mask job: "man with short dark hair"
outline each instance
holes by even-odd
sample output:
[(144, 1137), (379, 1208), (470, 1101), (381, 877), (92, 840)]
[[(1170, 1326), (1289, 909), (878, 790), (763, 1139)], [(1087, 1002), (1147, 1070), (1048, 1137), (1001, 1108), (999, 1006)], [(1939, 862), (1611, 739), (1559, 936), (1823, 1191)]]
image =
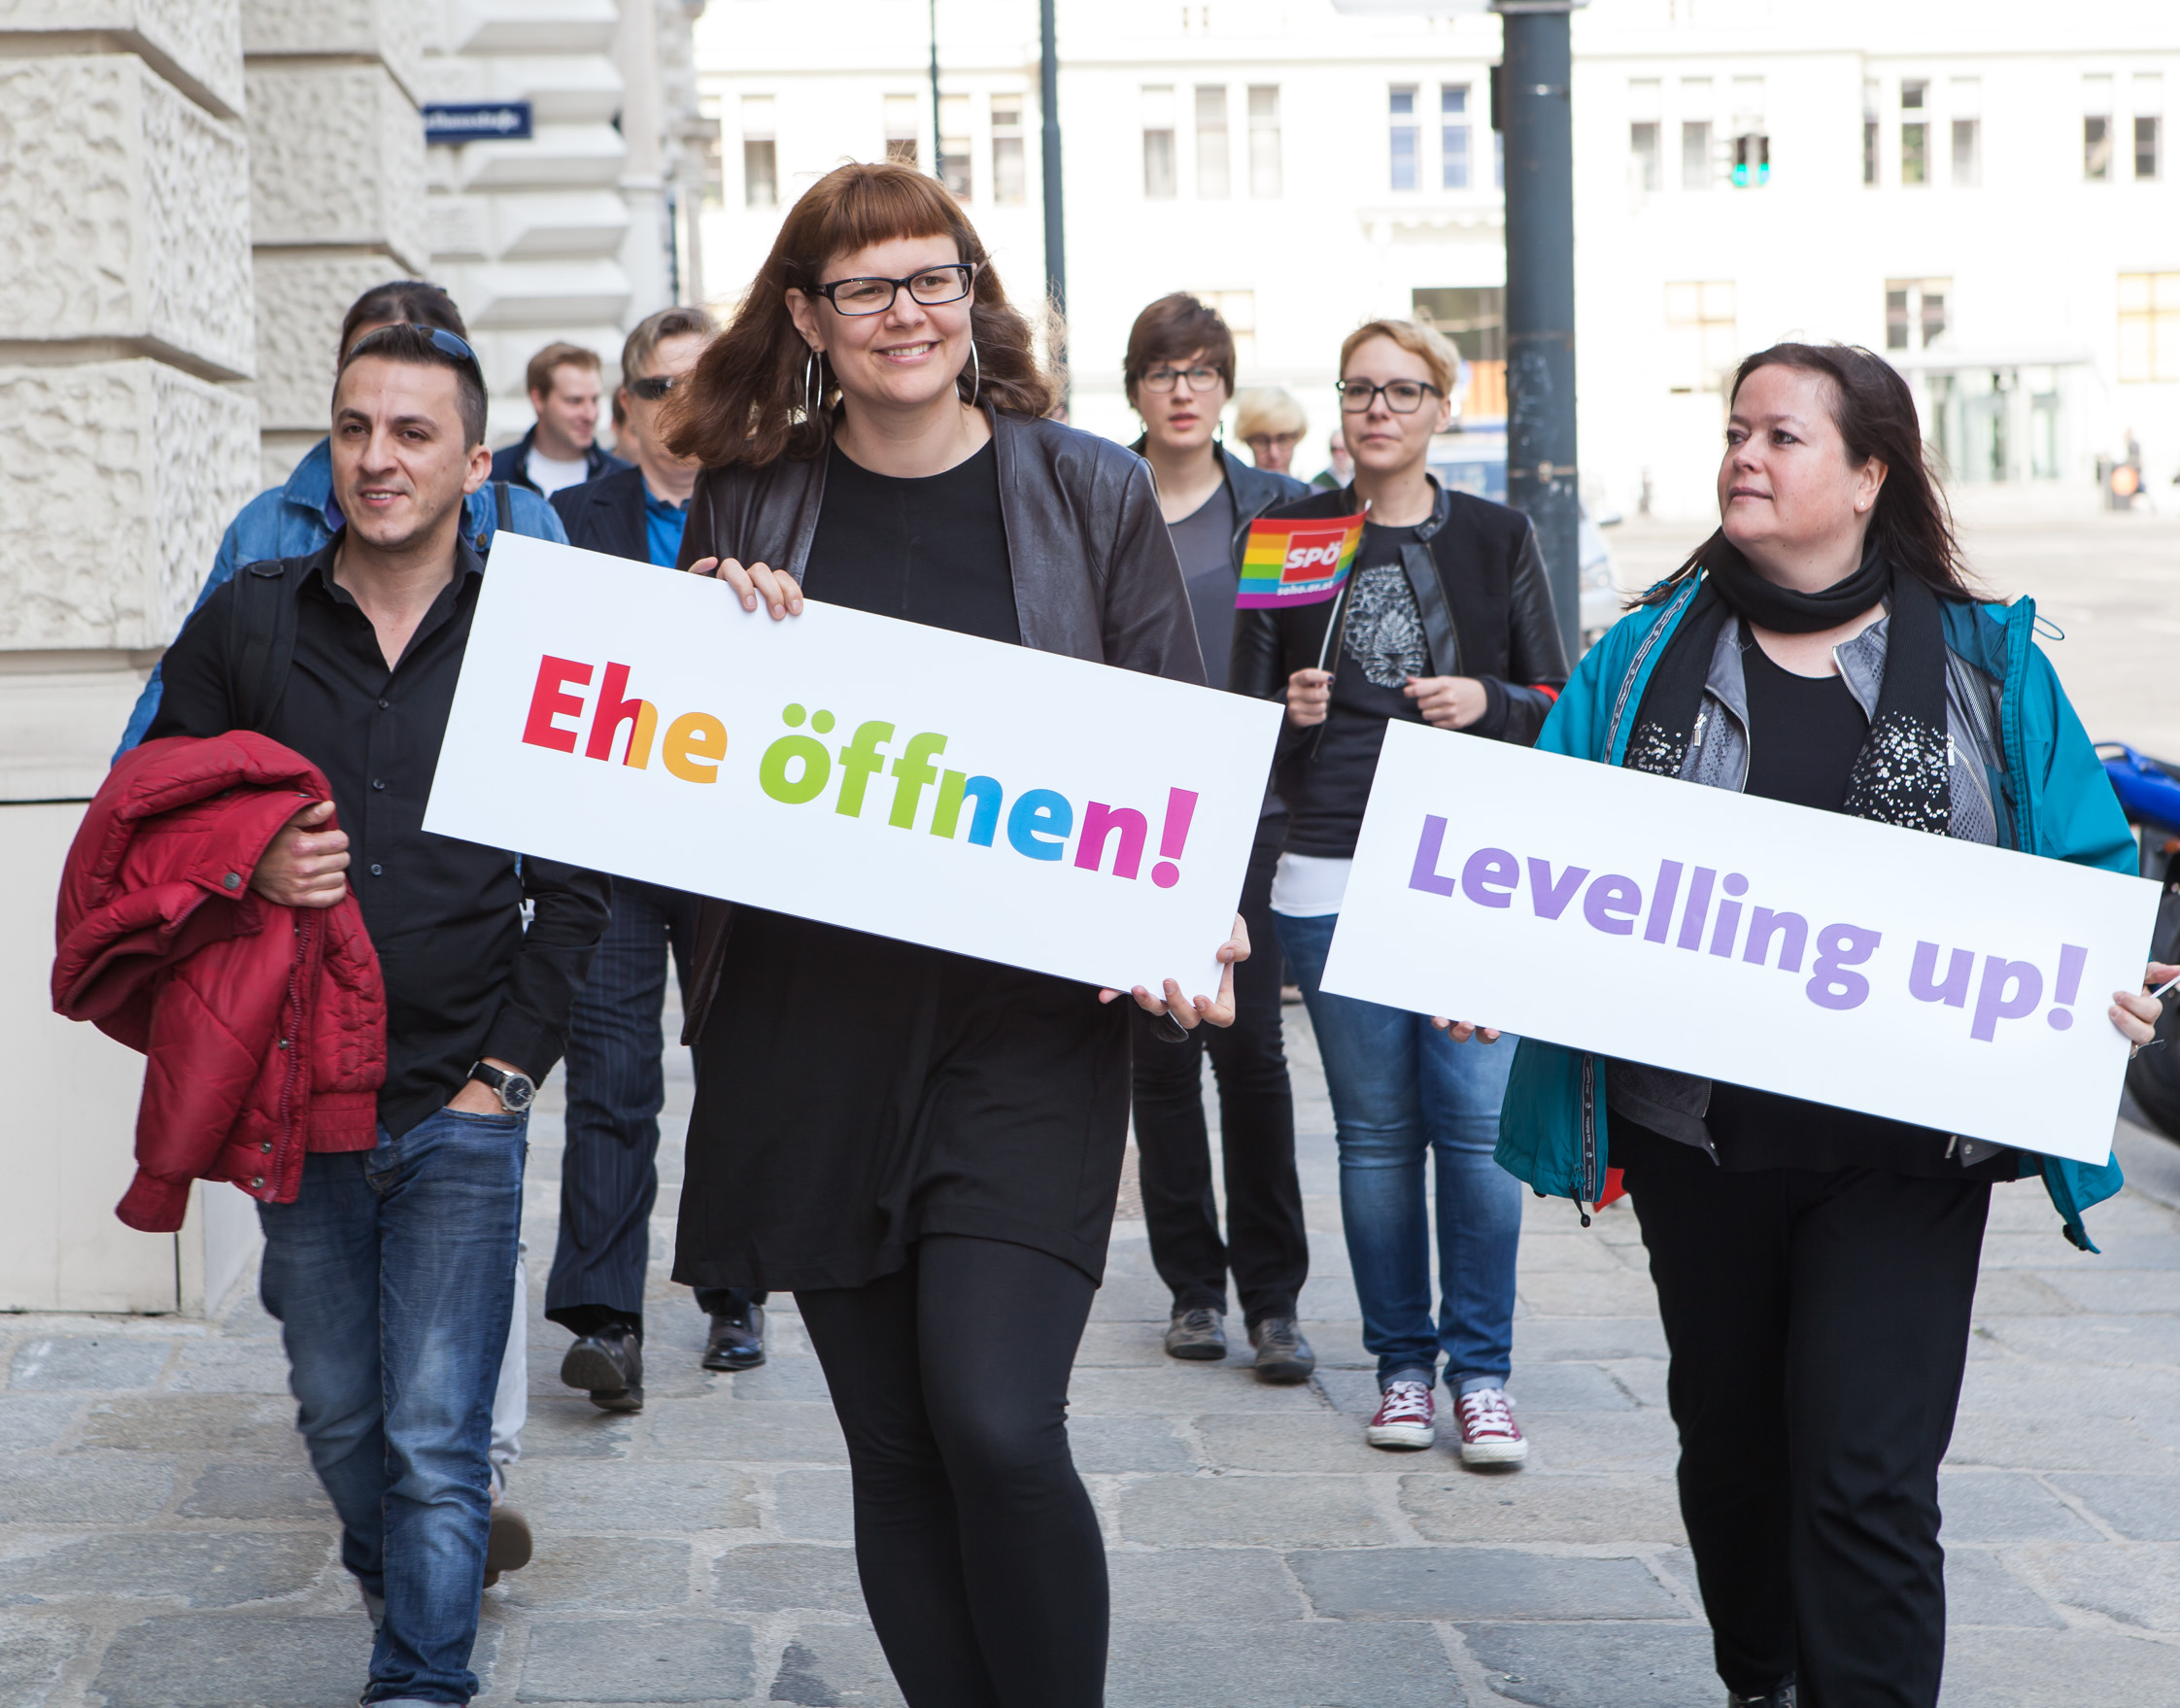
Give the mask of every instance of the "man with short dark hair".
[[(250, 565), (212, 596), (165, 656), (165, 697), (149, 735), (208, 737), (250, 727), (310, 760), (327, 778), (333, 800), (307, 804), (274, 839), (252, 872), (251, 887), (286, 907), (333, 905), (353, 879), (388, 994), (387, 1066), (374, 1149), (311, 1152), (295, 1201), (258, 1207), (266, 1241), (260, 1285), (266, 1309), (281, 1321), (311, 1461), (343, 1521), (342, 1554), (379, 1626), (364, 1701), (376, 1704), (467, 1703), (479, 1686), (469, 1666), (483, 1584), (490, 1506), (489, 1438), (513, 1293), (528, 1101), (562, 1050), (569, 1008), (609, 913), (609, 880), (562, 864), (428, 835), (421, 826), (484, 569), (463, 529), (464, 500), (489, 474), (483, 378), (466, 342), (445, 330), (398, 323), (358, 339), (335, 381), (330, 462), (343, 528), (311, 555)], [(492, 789), (485, 776), (446, 785)]]
[(520, 440), (494, 455), (492, 477), (528, 488), (549, 498), (559, 491), (591, 481), (629, 464), (597, 445), (596, 437), (601, 387), (599, 357), (595, 351), (558, 340), (543, 347), (530, 359), (526, 375), (528, 393), (535, 420)]
[[(657, 1195), (658, 1117), (664, 1102), (662, 1018), (668, 955), (684, 977), (694, 948), (699, 897), (665, 887), (620, 878), (615, 884), (614, 914), (574, 1010), (568, 1044), (559, 1242), (546, 1296), (546, 1315), (578, 1337), (563, 1361), (562, 1378), (606, 1410), (636, 1410), (643, 1404), (641, 1349), (649, 1220)], [(698, 462), (676, 457), (665, 443), (661, 418), (667, 398), (717, 332), (716, 322), (701, 308), (678, 307), (653, 314), (630, 332), (624, 351), (615, 415), (636, 465), (555, 495), (553, 501), (575, 546), (670, 568), (676, 562)], [(712, 1317), (702, 1365), (717, 1371), (746, 1370), (764, 1362), (763, 1292), (699, 1288), (698, 1305)]]

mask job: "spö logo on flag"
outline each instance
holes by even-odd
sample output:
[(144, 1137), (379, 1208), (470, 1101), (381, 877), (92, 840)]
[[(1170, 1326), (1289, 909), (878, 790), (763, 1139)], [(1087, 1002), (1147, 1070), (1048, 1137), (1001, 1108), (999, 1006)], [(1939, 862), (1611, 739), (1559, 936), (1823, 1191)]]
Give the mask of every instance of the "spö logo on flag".
[(1318, 603), (1336, 598), (1353, 563), (1365, 519), (1360, 515), (1294, 521), (1260, 520), (1252, 524), (1246, 545), (1237, 598), (1237, 609), (1263, 608)]

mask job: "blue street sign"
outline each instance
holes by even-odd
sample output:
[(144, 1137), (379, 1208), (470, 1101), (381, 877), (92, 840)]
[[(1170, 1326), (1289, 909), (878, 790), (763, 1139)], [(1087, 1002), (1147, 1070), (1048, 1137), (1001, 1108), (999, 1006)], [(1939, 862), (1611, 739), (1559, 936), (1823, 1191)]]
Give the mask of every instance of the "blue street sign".
[(529, 101), (431, 103), (422, 108), (427, 145), (457, 145), (483, 140), (527, 140), (532, 137), (532, 105)]

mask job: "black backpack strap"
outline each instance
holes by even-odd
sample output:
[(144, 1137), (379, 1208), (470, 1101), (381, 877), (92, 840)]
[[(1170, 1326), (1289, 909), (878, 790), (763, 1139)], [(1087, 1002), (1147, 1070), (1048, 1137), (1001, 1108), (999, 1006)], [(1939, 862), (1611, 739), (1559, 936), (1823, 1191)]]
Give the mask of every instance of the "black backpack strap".
[(308, 559), (289, 559), (249, 564), (235, 574), (227, 652), (230, 663), (230, 691), (237, 728), (262, 733), (283, 695), (293, 655), (297, 623), (296, 598), (301, 566)]

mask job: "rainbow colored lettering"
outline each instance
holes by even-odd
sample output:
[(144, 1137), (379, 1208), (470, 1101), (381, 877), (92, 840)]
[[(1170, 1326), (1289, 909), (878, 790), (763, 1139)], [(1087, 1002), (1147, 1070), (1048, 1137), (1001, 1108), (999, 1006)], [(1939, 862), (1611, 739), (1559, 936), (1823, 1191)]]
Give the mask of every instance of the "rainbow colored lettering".
[(1363, 514), (1353, 516), (1294, 521), (1258, 520), (1252, 524), (1245, 548), (1236, 605), (1238, 609), (1305, 605), (1329, 600), (1338, 595), (1351, 566), (1365, 522)]
[[(1139, 877), (1150, 832), (1149, 815), (1140, 808), (1089, 801), (1079, 815), (1068, 797), (1044, 787), (1009, 793), (997, 778), (936, 766), (949, 744), (947, 735), (928, 732), (909, 735), (891, 756), (892, 796), (884, 824), (912, 832), (923, 816), (927, 833), (952, 841), (962, 837), (966, 810), (966, 845), (992, 847), (1003, 824), (1007, 847), (1031, 860), (1061, 862), (1073, 842), (1073, 866), (1131, 880)], [(661, 729), (658, 707), (629, 693), (629, 666), (607, 663), (593, 705), (570, 688), (589, 688), (597, 670), (587, 662), (542, 656), (522, 737), (528, 744), (609, 764), (619, 746), (622, 766), (648, 770), (655, 749), (665, 771), (687, 783), (713, 784), (730, 746), (723, 721), (707, 712), (683, 712)], [(836, 749), (821, 739), (836, 728), (831, 710), (808, 711), (800, 703), (787, 705), (780, 715), (789, 732), (772, 740), (759, 759), (756, 780), (766, 796), (785, 805), (806, 805), (831, 790), (837, 815), (862, 818), (872, 779), (886, 771), (896, 726), (884, 720), (863, 720)], [(1176, 885), (1199, 793), (1176, 787), (1168, 791), (1150, 880), (1164, 890)], [(923, 813), (924, 793), (933, 786), (930, 811)]]

